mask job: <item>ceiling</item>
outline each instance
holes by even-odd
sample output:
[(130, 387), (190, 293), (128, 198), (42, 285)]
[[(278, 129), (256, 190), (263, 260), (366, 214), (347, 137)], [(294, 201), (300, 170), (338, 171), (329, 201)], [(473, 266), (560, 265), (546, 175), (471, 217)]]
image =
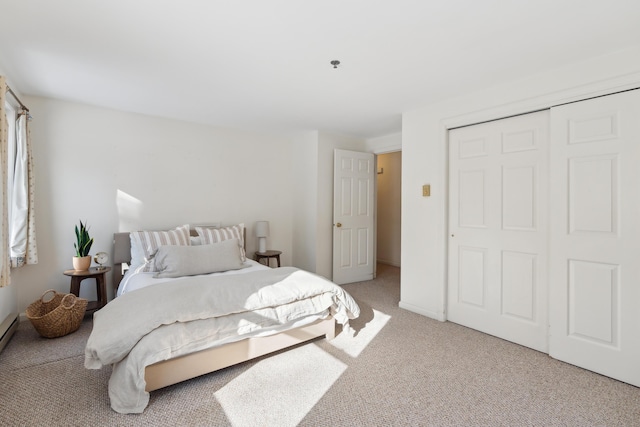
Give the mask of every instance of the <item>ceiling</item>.
[[(640, 42), (640, 0), (293, 0), (106, 0), (0, 0), (0, 69), (7, 74), (13, 87), (22, 94), (55, 98), (122, 110), (225, 127), (266, 130), (320, 130), (368, 138), (400, 132), (402, 112), (451, 97), (636, 45)], [(342, 61), (336, 70), (329, 61)]]

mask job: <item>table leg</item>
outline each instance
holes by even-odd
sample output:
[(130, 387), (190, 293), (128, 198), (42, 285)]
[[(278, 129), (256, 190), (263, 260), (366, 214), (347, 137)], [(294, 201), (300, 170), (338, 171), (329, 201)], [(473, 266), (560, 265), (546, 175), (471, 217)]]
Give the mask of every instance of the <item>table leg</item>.
[(105, 280), (105, 275), (103, 274), (96, 277), (96, 283), (97, 287), (96, 292), (98, 303), (98, 307), (100, 308), (105, 306), (107, 301), (106, 287)]
[(75, 296), (79, 298), (80, 286), (82, 279), (81, 277), (71, 277), (70, 292), (71, 293), (75, 295)]

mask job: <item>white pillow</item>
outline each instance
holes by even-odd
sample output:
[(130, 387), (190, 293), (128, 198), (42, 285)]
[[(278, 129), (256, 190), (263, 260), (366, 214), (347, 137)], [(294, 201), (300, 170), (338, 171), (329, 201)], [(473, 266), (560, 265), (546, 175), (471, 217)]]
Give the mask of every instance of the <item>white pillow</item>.
[(203, 245), (207, 245), (221, 242), (225, 240), (233, 239), (237, 239), (240, 250), (241, 258), (243, 262), (246, 261), (246, 255), (244, 247), (244, 224), (242, 223), (236, 225), (218, 228), (214, 228), (196, 227), (196, 230), (199, 236), (201, 236)]
[(237, 239), (229, 239), (218, 243), (206, 245), (190, 246), (160, 246), (157, 251), (154, 260), (156, 271), (155, 278), (172, 278), (241, 269), (249, 266), (242, 263)]
[(173, 230), (163, 231), (136, 231), (130, 233), (132, 261), (131, 266), (138, 272), (150, 272), (155, 271), (153, 260), (154, 255), (159, 247), (171, 245), (180, 246), (190, 246), (189, 225), (187, 224)]
[(142, 265), (144, 265), (145, 261), (144, 256), (144, 252), (138, 239), (134, 236), (134, 232), (131, 232), (130, 235), (131, 259), (130, 264), (130, 268), (136, 268)]

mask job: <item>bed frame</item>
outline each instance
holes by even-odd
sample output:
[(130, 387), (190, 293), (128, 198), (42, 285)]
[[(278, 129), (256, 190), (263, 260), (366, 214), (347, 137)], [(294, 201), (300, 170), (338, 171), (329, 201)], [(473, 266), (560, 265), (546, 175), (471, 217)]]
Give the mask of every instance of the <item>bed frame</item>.
[[(264, 337), (252, 337), (209, 349), (203, 350), (150, 365), (145, 368), (146, 392), (152, 391), (265, 355), (323, 336), (330, 340), (335, 337), (335, 321), (332, 317), (324, 320), (319, 320), (307, 325)], [(114, 264), (113, 275), (114, 295), (123, 276), (123, 264), (130, 264), (130, 238), (128, 232), (114, 234)], [(194, 230), (190, 230), (192, 235), (196, 235)], [(246, 243), (246, 228), (244, 239)]]

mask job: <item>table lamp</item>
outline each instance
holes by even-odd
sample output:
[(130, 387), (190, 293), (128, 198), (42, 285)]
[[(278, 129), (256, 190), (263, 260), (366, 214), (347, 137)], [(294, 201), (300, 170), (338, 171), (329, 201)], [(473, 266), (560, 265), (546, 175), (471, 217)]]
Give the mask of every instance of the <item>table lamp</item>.
[(262, 253), (266, 252), (266, 239), (269, 235), (269, 221), (257, 221), (255, 228), (255, 234), (258, 238), (259, 244), (258, 252)]

